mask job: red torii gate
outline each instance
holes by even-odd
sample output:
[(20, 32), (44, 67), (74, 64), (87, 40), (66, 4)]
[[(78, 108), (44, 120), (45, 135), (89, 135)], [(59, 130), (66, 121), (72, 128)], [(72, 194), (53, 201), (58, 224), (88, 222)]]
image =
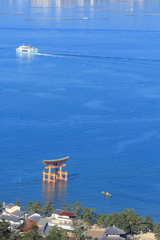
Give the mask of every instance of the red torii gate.
[[(63, 172), (62, 169), (62, 168), (67, 165), (62, 163), (67, 162), (65, 161), (69, 160), (69, 156), (67, 156), (67, 157), (55, 160), (42, 160), (42, 163), (46, 164), (44, 165), (48, 165), (48, 166), (44, 168), (49, 170), (48, 171), (47, 173), (44, 169), (43, 174), (43, 181), (52, 182), (56, 182), (59, 178), (59, 180), (63, 180), (68, 181), (68, 171)], [(55, 170), (54, 173), (52, 173), (52, 168), (56, 169)]]

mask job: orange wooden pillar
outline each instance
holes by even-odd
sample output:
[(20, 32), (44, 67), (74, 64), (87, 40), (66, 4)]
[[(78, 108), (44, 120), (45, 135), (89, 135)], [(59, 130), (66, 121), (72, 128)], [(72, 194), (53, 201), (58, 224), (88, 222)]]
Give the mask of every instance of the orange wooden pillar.
[[(48, 170), (48, 172), (44, 171), (43, 172), (43, 181), (46, 181), (50, 183), (51, 182), (56, 182), (58, 179), (62, 181), (63, 180), (68, 181), (68, 171), (63, 172), (63, 167), (64, 167), (67, 165), (62, 163), (65, 162), (70, 159), (68, 158), (70, 157), (65, 157), (67, 158), (64, 158), (56, 160), (43, 160), (42, 162), (48, 165), (48, 166), (44, 168)], [(55, 170), (54, 173), (52, 173), (52, 168), (56, 169)]]

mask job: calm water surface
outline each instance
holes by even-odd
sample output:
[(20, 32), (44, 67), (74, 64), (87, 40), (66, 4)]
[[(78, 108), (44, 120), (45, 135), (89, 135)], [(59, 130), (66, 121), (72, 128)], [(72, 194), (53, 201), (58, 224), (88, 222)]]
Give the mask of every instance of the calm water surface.
[[(44, 204), (48, 200), (54, 201), (56, 207), (61, 207), (66, 203), (72, 203), (76, 200), (81, 202), (88, 207), (97, 207), (99, 212), (111, 213), (122, 211), (127, 208), (134, 208), (136, 212), (143, 216), (150, 215), (154, 218), (155, 222), (160, 222), (159, 214), (160, 206), (160, 163), (159, 159), (160, 151), (160, 39), (160, 1), (118, 1), (114, 0), (92, 1), (52, 1), (34, 0), (18, 1), (0, 0), (0, 145), (1, 153), (0, 160), (1, 164), (0, 185), (0, 201), (15, 202), (17, 198), (21, 199), (22, 205), (26, 205), (28, 200), (34, 201), (39, 200)], [(42, 171), (45, 166), (41, 163), (41, 159), (56, 159), (70, 155), (66, 168), (69, 172), (69, 181), (50, 184), (42, 182)], [(16, 54), (15, 48), (23, 44), (30, 44), (39, 49), (40, 55), (26, 55)], [(107, 191), (113, 194), (113, 198), (106, 198), (101, 195), (101, 191)]]

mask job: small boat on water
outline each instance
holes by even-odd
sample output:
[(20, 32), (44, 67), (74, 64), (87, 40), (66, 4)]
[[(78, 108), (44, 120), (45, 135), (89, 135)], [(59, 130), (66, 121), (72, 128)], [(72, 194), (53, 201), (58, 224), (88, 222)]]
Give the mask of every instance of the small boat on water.
[(111, 194), (107, 192), (102, 191), (102, 193), (103, 195), (108, 197), (112, 197), (112, 194)]
[(30, 46), (21, 45), (23, 46), (21, 46), (17, 48), (16, 49), (17, 52), (22, 53), (38, 53), (38, 48), (35, 48), (29, 45)]

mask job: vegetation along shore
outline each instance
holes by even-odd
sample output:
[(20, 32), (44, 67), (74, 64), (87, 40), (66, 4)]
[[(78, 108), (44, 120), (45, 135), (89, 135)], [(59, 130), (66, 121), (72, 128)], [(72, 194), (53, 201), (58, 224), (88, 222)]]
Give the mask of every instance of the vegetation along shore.
[(138, 214), (132, 209), (127, 209), (122, 212), (110, 214), (105, 213), (97, 214), (96, 212), (97, 208), (92, 208), (84, 207), (81, 202), (76, 201), (72, 204), (65, 204), (62, 209), (55, 209), (53, 202), (49, 201), (43, 207), (39, 201), (34, 202), (32, 201), (28, 201), (28, 206), (21, 206), (20, 200), (18, 198), (15, 204), (11, 203), (7, 204), (4, 202), (0, 202), (1, 215), (0, 216), (0, 240), (5, 240), (9, 239), (14, 240), (36, 240), (41, 239), (52, 240), (50, 239), (58, 240), (75, 239), (79, 240), (90, 239), (97, 240), (106, 239), (110, 239), (111, 231), (113, 231), (112, 236), (113, 238), (115, 234), (117, 240), (124, 239), (155, 239), (160, 240), (160, 223), (155, 224), (152, 218), (148, 215), (144, 218)]

